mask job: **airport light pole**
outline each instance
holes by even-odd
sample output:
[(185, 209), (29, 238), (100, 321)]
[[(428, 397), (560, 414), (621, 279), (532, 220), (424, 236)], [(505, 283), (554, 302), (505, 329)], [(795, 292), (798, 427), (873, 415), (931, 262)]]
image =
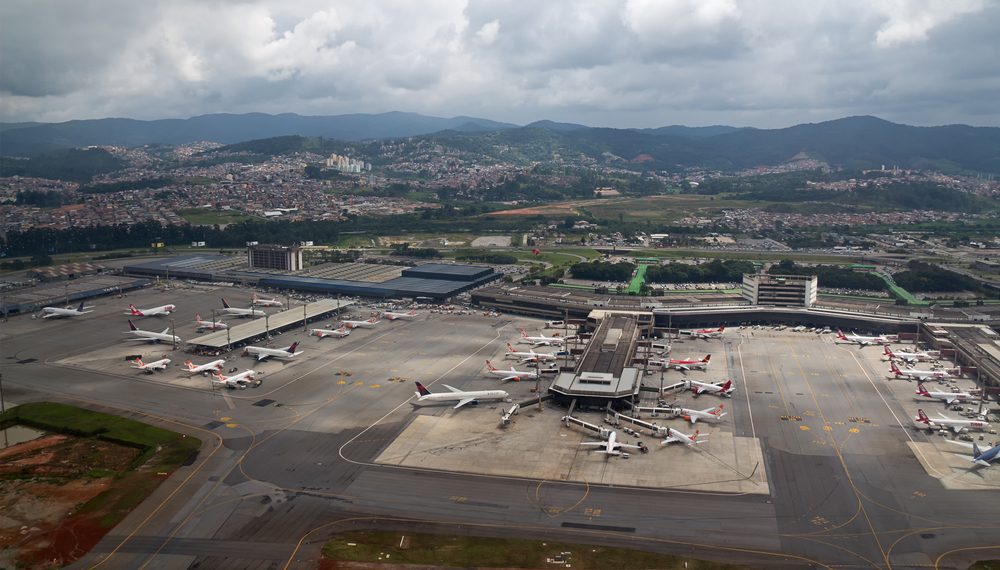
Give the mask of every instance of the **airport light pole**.
[(5, 406), (3, 390), (2, 377), (2, 373), (0, 373), (0, 413), (5, 413)]
[(175, 332), (174, 320), (171, 316), (170, 321), (170, 326), (172, 342), (173, 349), (176, 350), (178, 346), (177, 339)]
[(269, 314), (265, 313), (265, 338), (270, 341), (269, 324)]
[(303, 331), (306, 332), (307, 330), (307, 305), (303, 303)]

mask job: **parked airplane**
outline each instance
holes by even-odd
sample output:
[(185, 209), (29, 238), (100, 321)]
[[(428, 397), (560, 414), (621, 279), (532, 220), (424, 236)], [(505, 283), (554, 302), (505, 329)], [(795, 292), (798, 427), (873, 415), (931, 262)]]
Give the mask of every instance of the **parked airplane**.
[(683, 371), (694, 370), (706, 370), (710, 362), (711, 356), (710, 354), (701, 359), (668, 359), (668, 367)]
[(519, 359), (520, 363), (529, 362), (538, 362), (555, 361), (558, 357), (554, 354), (542, 353), (537, 353), (530, 349), (526, 352), (520, 351), (516, 351), (512, 345), (508, 342), (505, 357), (513, 357)]
[(195, 366), (190, 359), (185, 361), (184, 371), (189, 375), (200, 373), (203, 373), (219, 371), (223, 368), (225, 361), (224, 359), (219, 359), (200, 365)]
[(924, 351), (920, 352), (910, 351), (893, 351), (889, 349), (888, 345), (884, 345), (884, 355), (892, 359), (899, 359), (904, 361), (909, 364), (926, 361), (937, 361), (940, 357), (940, 351)]
[(975, 430), (984, 431), (990, 428), (990, 423), (979, 420), (971, 420), (951, 419), (938, 412), (938, 418), (932, 419), (928, 417), (922, 409), (918, 409), (918, 415), (914, 420), (928, 426), (929, 429), (943, 427), (951, 429), (954, 433), (958, 434), (963, 430)]
[(232, 389), (244, 389), (256, 380), (256, 371), (251, 369), (232, 376), (224, 376), (221, 371), (217, 371), (213, 374), (212, 385), (223, 386)]
[(845, 335), (839, 328), (837, 331), (837, 336), (838, 340), (848, 343), (855, 343), (862, 347), (872, 345), (881, 344), (883, 345), (891, 342), (890, 338), (884, 335), (874, 336), (867, 336), (852, 334)]
[(500, 420), (500, 426), (504, 427), (510, 424), (512, 420), (512, 416), (517, 414), (519, 410), (519, 404), (514, 404), (510, 409), (505, 411), (501, 409)]
[(534, 346), (563, 346), (565, 339), (558, 337), (548, 337), (543, 334), (539, 336), (529, 336), (524, 329), (519, 329), (521, 334), (522, 339), (519, 342), (531, 344)]
[(411, 310), (406, 312), (395, 312), (387, 311), (383, 314), (389, 321), (393, 320), (402, 319), (407, 320), (415, 318), (417, 314), (415, 310)]
[(510, 370), (500, 370), (493, 366), (489, 360), (486, 361), (487, 371), (487, 375), (499, 378), (503, 381), (510, 381), (533, 380), (538, 378), (538, 373), (533, 371), (516, 371), (512, 365)]
[(129, 311), (125, 313), (126, 315), (142, 317), (168, 315), (176, 310), (176, 305), (171, 304), (145, 309), (137, 309), (133, 304), (129, 304)]
[(605, 454), (609, 456), (620, 456), (623, 454), (622, 449), (641, 451), (645, 450), (644, 446), (617, 442), (617, 431), (611, 431), (606, 440), (598, 442), (581, 442), (579, 446), (597, 448), (593, 450), (599, 453)]
[(228, 328), (228, 325), (220, 320), (214, 321), (206, 321), (201, 319), (200, 314), (196, 314), (196, 319), (195, 319), (198, 331), (207, 329), (210, 330), (224, 330)]
[(970, 443), (957, 440), (946, 440), (950, 442), (972, 448), (972, 452), (971, 457), (967, 457), (968, 460), (977, 465), (988, 467), (1000, 457), (1000, 443), (986, 450), (982, 451), (975, 442)]
[(353, 320), (342, 320), (342, 326), (345, 326), (350, 329), (359, 328), (373, 328), (380, 322), (377, 316), (373, 316), (367, 320), (363, 321)]
[(348, 336), (352, 330), (346, 326), (342, 326), (336, 329), (322, 329), (318, 328), (314, 329), (310, 329), (309, 333), (310, 335), (319, 337), (320, 339), (328, 337), (341, 338)]
[(77, 316), (93, 312), (90, 310), (84, 310), (94, 308), (91, 306), (86, 306), (82, 300), (77, 308), (67, 307), (64, 308), (48, 306), (43, 308), (41, 318), (45, 319), (54, 318), (63, 318)]
[(699, 431), (697, 430), (691, 435), (684, 434), (679, 431), (672, 428), (667, 428), (668, 437), (661, 441), (661, 445), (665, 445), (673, 443), (681, 443), (698, 450), (695, 446), (703, 442), (708, 435), (701, 435)]
[(269, 299), (261, 299), (254, 293), (251, 300), (251, 307), (283, 307), (283, 303), (275, 298)]
[(263, 317), (266, 315), (265, 311), (259, 310), (252, 307), (244, 309), (245, 308), (237, 308), (231, 307), (224, 297), (222, 300), (223, 308), (220, 312), (225, 316), (250, 317), (250, 318)]
[(170, 359), (166, 358), (144, 364), (140, 357), (136, 359), (132, 361), (133, 365), (132, 368), (142, 370), (148, 373), (152, 373), (157, 370), (166, 370), (171, 361)]
[(898, 378), (916, 379), (921, 381), (929, 379), (945, 379), (953, 376), (947, 370), (922, 370), (912, 369), (902, 370), (898, 368), (894, 362), (890, 361), (890, 372)]
[(694, 424), (701, 420), (712, 422), (719, 422), (728, 413), (722, 412), (724, 405), (720, 404), (714, 408), (699, 410), (681, 408), (681, 417), (692, 424)]
[(966, 402), (974, 399), (973, 395), (967, 393), (939, 392), (936, 391), (932, 392), (927, 391), (922, 381), (918, 381), (916, 395), (928, 398), (942, 401), (949, 405), (955, 402)]
[(688, 387), (697, 396), (705, 392), (727, 397), (731, 397), (735, 389), (731, 380), (727, 380), (723, 383), (705, 383), (692, 380), (687, 381)]
[(174, 335), (170, 334), (170, 328), (168, 327), (161, 333), (150, 331), (139, 330), (134, 324), (130, 318), (128, 321), (130, 329), (126, 334), (132, 334), (135, 338), (126, 338), (125, 341), (166, 342), (170, 342), (174, 344), (182, 343), (183, 339)]
[(682, 335), (689, 335), (695, 338), (706, 339), (720, 338), (725, 330), (725, 326), (721, 326), (716, 329), (682, 329), (678, 332)]
[(477, 404), (481, 401), (490, 400), (505, 400), (509, 398), (509, 394), (505, 391), (499, 390), (462, 391), (448, 385), (443, 385), (449, 392), (432, 393), (418, 381), (416, 384), (418, 390), (414, 395), (418, 398), (410, 403), (415, 406), (420, 406), (444, 402), (451, 403), (449, 402), (458, 401), (453, 409), (457, 409), (470, 403)]
[(301, 354), (304, 351), (297, 351), (298, 342), (294, 342), (288, 347), (276, 349), (264, 347), (250, 346), (246, 347), (243, 355), (252, 355), (256, 356), (258, 361), (264, 360), (270, 357), (285, 359), (291, 359)]

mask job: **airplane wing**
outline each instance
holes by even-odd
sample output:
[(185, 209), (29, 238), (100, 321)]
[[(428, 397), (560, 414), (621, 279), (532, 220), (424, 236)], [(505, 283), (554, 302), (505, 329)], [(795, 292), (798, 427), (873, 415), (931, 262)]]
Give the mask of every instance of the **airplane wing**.
[(453, 408), (453, 409), (457, 409), (475, 400), (474, 398), (467, 398), (460, 400)]
[(257, 356), (257, 362), (262, 361), (269, 357), (271, 355), (260, 353)]
[(449, 391), (457, 393), (462, 391), (455, 388), (449, 385), (443, 384), (443, 387), (449, 390)]
[(664, 444), (666, 444), (678, 442), (682, 441), (681, 439), (676, 437), (672, 435), (670, 435), (661, 442)]
[(945, 396), (944, 399), (945, 403), (949, 405), (956, 401), (958, 397), (954, 396)]
[(697, 415), (690, 415), (685, 417), (690, 421), (692, 425), (697, 423), (699, 416)]
[(696, 395), (700, 395), (705, 392), (704, 388), (700, 386), (696, 386), (692, 388)]
[(501, 379), (502, 382), (513, 381), (520, 381), (521, 377), (520, 375), (510, 375)]
[(605, 447), (607, 446), (606, 442), (582, 442), (578, 445), (582, 446), (593, 447)]

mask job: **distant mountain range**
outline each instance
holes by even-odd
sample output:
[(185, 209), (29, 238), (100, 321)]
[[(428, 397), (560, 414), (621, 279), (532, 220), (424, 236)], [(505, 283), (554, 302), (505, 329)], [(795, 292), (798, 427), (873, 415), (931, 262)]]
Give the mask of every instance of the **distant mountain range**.
[(487, 153), (498, 143), (512, 151), (504, 156), (533, 160), (546, 160), (570, 152), (596, 157), (618, 156), (633, 168), (676, 170), (689, 167), (734, 170), (763, 165), (776, 165), (804, 156), (847, 168), (877, 168), (883, 165), (961, 173), (1000, 173), (1000, 128), (957, 125), (933, 127), (913, 127), (864, 116), (770, 130), (721, 126), (699, 127), (672, 126), (644, 129), (614, 129), (545, 121), (522, 126), (471, 117), (439, 118), (410, 113), (395, 113), (318, 116), (251, 114), (214, 114), (190, 118), (149, 121), (126, 119), (79, 120), (62, 123), (0, 123), (0, 155), (27, 156), (69, 148), (97, 145), (133, 146), (211, 141), (227, 144), (290, 135), (355, 141), (428, 135), (457, 147)]

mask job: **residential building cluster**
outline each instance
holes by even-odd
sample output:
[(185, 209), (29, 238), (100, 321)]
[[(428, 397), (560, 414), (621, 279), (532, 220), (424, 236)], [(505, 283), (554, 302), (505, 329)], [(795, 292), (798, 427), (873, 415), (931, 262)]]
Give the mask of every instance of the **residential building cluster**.
[(366, 162), (345, 156), (332, 153), (324, 162), (326, 167), (346, 173), (358, 173), (371, 171), (371, 164)]

